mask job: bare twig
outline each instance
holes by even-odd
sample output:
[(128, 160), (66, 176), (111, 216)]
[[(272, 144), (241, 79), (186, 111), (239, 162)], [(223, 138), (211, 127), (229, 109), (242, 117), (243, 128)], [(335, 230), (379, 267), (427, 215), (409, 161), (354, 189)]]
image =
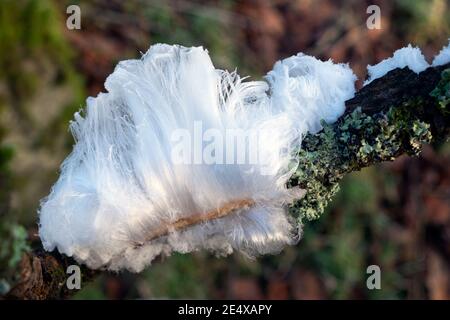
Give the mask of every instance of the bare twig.
[(212, 210), (206, 213), (196, 214), (181, 218), (175, 221), (170, 223), (166, 223), (158, 229), (149, 235), (144, 241), (136, 243), (134, 247), (139, 247), (144, 245), (146, 243), (161, 237), (168, 235), (170, 232), (182, 230), (199, 224), (207, 222), (212, 220), (221, 218), (240, 210), (248, 208), (254, 205), (256, 203), (250, 199), (242, 199), (228, 202), (220, 208)]

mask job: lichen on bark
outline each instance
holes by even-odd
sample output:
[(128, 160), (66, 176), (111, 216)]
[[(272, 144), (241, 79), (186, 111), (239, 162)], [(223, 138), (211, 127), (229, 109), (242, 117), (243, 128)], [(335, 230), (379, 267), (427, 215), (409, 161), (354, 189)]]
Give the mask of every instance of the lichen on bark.
[[(437, 85), (425, 97), (425, 92), (419, 91), (409, 95), (401, 95), (392, 98), (389, 93), (383, 98), (392, 102), (392, 106), (382, 108), (377, 112), (367, 108), (370, 112), (364, 112), (361, 106), (355, 105), (334, 124), (323, 123), (323, 130), (317, 134), (309, 134), (304, 138), (301, 151), (299, 155), (300, 161), (298, 168), (290, 182), (291, 187), (297, 185), (306, 190), (306, 196), (291, 206), (290, 213), (302, 220), (310, 220), (317, 219), (323, 212), (328, 204), (339, 189), (339, 182), (346, 174), (383, 161), (392, 161), (401, 154), (419, 155), (423, 143), (439, 143), (448, 138), (450, 119), (449, 115), (450, 87), (450, 68), (441, 72), (441, 78)], [(392, 73), (406, 72), (398, 69)], [(379, 81), (372, 86), (381, 85)], [(419, 76), (417, 82), (420, 85)]]
[(440, 108), (442, 108), (443, 113), (447, 114), (447, 116), (450, 112), (449, 106), (450, 104), (450, 68), (445, 70), (442, 73), (442, 78), (441, 80), (436, 87), (430, 94), (432, 96), (436, 98), (439, 104)]

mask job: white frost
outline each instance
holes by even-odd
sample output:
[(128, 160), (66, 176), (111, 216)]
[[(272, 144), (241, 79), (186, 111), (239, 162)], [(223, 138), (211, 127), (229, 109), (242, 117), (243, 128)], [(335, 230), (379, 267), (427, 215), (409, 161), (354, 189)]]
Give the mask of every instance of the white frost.
[[(48, 197), (42, 200), (40, 211), (40, 237), (46, 250), (58, 249), (62, 253), (71, 256), (93, 268), (126, 269), (139, 272), (159, 254), (167, 255), (175, 251), (184, 253), (206, 248), (220, 254), (229, 254), (235, 249), (251, 255), (276, 252), (298, 240), (298, 225), (286, 214), (286, 205), (299, 195), (298, 190), (286, 189), (286, 183), (295, 169), (302, 136), (308, 131), (315, 132), (320, 128), (320, 119), (333, 122), (344, 112), (344, 101), (354, 95), (354, 75), (348, 66), (319, 61), (311, 57), (299, 55), (277, 63), (265, 81), (244, 82), (237, 74), (215, 69), (206, 51), (201, 48), (185, 48), (180, 46), (154, 45), (140, 60), (121, 61), (104, 84), (108, 92), (87, 100), (86, 111), (76, 114), (70, 126), (76, 142), (72, 152), (61, 166), (61, 174)], [(228, 129), (260, 130), (259, 161), (251, 164), (175, 164), (171, 158), (174, 145), (172, 134), (179, 128), (193, 132), (194, 122), (202, 122), (203, 130), (214, 129), (223, 135)], [(253, 199), (255, 205), (225, 217), (191, 227), (145, 242), (146, 237), (163, 226), (193, 215), (209, 212), (238, 199)]]
[(354, 85), (356, 78), (348, 64), (335, 64), (330, 60), (324, 62), (319, 60), (314, 57), (300, 53), (297, 55), (277, 62), (272, 71), (270, 71), (266, 77), (272, 88), (272, 102), (287, 109), (290, 114), (296, 117), (295, 122), (303, 127), (307, 127), (309, 132), (316, 133), (321, 129), (320, 120), (324, 120), (329, 123), (336, 121), (345, 111), (345, 101), (353, 97), (355, 92)]
[(370, 65), (367, 67), (368, 71), (368, 79), (364, 83), (365, 86), (374, 80), (382, 77), (390, 71), (399, 68), (403, 68), (407, 67), (416, 73), (420, 73), (429, 67), (429, 65), (426, 60), (421, 51), (418, 47), (413, 47), (409, 44), (408, 46), (395, 51), (392, 57), (386, 59), (382, 61), (375, 65)]
[(445, 47), (442, 48), (442, 49), (437, 56), (436, 55), (432, 63), (432, 66), (438, 66), (450, 63), (450, 38), (449, 40), (449, 44)]

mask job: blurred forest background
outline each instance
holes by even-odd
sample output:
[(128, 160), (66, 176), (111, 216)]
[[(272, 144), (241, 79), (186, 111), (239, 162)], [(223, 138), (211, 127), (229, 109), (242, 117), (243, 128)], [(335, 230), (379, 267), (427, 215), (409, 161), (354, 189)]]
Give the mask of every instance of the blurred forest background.
[[(15, 276), (14, 272), (22, 251), (39, 244), (37, 236), (37, 209), (41, 198), (47, 195), (58, 174), (58, 166), (71, 150), (73, 141), (68, 131), (68, 123), (75, 111), (84, 106), (85, 97), (104, 91), (103, 82), (119, 60), (138, 57), (153, 43), (161, 42), (205, 46), (209, 51), (217, 68), (238, 69), (240, 74), (258, 78), (266, 73), (278, 59), (302, 52), (338, 62), (349, 62), (358, 77), (360, 86), (366, 74), (366, 65), (375, 63), (391, 55), (394, 50), (410, 43), (419, 45), (429, 59), (446, 44), (450, 35), (450, 0), (347, 1), (315, 0), (232, 1), (154, 0), (95, 0), (91, 1), (41, 0), (0, 0), (0, 294), (7, 291)], [(186, 255), (174, 255), (156, 262), (141, 274), (104, 274), (91, 284), (84, 283), (74, 298), (180, 298), (313, 299), (322, 298), (345, 299), (450, 299), (450, 149), (448, 144), (437, 150), (426, 148), (419, 159), (406, 157), (347, 176), (336, 199), (320, 219), (306, 223), (304, 237), (297, 246), (285, 249), (281, 254), (250, 260), (237, 253), (222, 259), (204, 252)], [(366, 267), (372, 264), (380, 265), (382, 273), (382, 290), (366, 289)], [(67, 30), (66, 6), (77, 3), (81, 9), (81, 30)], [(366, 7), (371, 4), (380, 5), (382, 18), (380, 30), (368, 30)]]

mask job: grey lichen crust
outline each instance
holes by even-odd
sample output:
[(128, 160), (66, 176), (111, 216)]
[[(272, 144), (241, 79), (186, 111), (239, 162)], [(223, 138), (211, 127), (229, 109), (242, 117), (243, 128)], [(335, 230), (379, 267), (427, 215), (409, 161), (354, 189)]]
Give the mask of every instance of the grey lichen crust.
[[(386, 93), (382, 100), (392, 101), (391, 107), (382, 107), (377, 113), (371, 109), (363, 110), (364, 106), (360, 106), (356, 103), (351, 104), (350, 109), (338, 122), (330, 125), (323, 123), (324, 130), (315, 135), (309, 134), (304, 138), (300, 155), (300, 163), (296, 172), (290, 181), (291, 186), (297, 185), (306, 190), (306, 195), (290, 208), (290, 213), (302, 220), (310, 220), (317, 219), (323, 212), (328, 204), (339, 189), (339, 181), (348, 173), (384, 161), (390, 161), (404, 153), (411, 155), (419, 155), (423, 143), (439, 143), (448, 138), (450, 127), (450, 69), (434, 69), (441, 77), (436, 79), (431, 71), (421, 77), (434, 82), (433, 90), (418, 90), (411, 88), (412, 95)], [(396, 77), (404, 78), (403, 72), (412, 73), (407, 69), (393, 71), (391, 77), (393, 82)], [(373, 86), (385, 87), (385, 84), (373, 82)], [(418, 76), (417, 85), (421, 85), (422, 79)], [(434, 135), (441, 139), (433, 139)]]

